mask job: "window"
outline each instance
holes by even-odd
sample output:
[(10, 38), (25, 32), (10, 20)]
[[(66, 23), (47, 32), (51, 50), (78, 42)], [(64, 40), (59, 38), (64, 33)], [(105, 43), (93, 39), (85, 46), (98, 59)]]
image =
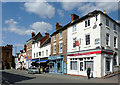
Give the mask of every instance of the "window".
[(114, 24), (114, 29), (116, 32), (116, 24)]
[(77, 37), (73, 38), (73, 47), (77, 47), (75, 45), (76, 38)]
[(86, 20), (88, 21), (85, 21), (85, 27), (90, 26), (90, 20)]
[(109, 26), (109, 21), (110, 20), (106, 19), (106, 25)]
[(46, 56), (48, 56), (48, 50), (46, 50)]
[(113, 65), (117, 65), (117, 53), (115, 52), (113, 56)]
[(39, 56), (41, 56), (41, 52), (39, 52)]
[(56, 45), (54, 45), (53, 50), (54, 53), (56, 53)]
[(44, 51), (42, 51), (42, 56), (44, 56)]
[(117, 37), (114, 37), (114, 47), (117, 47), (116, 42), (117, 44)]
[(59, 43), (59, 52), (62, 53), (62, 43)]
[(110, 71), (110, 61), (108, 60), (106, 60), (106, 71)]
[(36, 57), (38, 57), (38, 53), (36, 53)]
[(80, 71), (83, 71), (83, 62), (80, 62)]
[(109, 45), (109, 34), (107, 32), (106, 37), (106, 45)]
[(34, 59), (35, 57), (35, 52), (34, 54)]
[(60, 33), (60, 39), (62, 39), (62, 30)]
[(85, 21), (85, 27), (87, 27), (87, 21)]
[(34, 47), (35, 49), (35, 45), (34, 43)]
[(75, 32), (76, 30), (76, 25), (74, 25), (72, 29), (72, 32)]
[(88, 20), (88, 26), (90, 26), (90, 20)]
[(86, 45), (89, 45), (90, 43), (90, 35), (89, 34), (85, 36), (86, 40)]
[(89, 65), (91, 69), (92, 72), (93, 70), (93, 61), (84, 61), (84, 66), (86, 71)]
[(70, 61), (70, 69), (73, 70), (77, 70), (77, 61)]
[(56, 35), (54, 35), (54, 41), (56, 41)]
[(9, 52), (6, 53), (7, 58), (9, 58)]

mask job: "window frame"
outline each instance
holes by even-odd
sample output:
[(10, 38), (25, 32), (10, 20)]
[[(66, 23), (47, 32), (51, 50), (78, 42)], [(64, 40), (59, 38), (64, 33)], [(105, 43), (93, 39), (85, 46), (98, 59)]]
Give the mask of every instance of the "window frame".
[[(59, 53), (62, 53), (63, 51), (63, 42), (60, 42), (59, 45)], [(62, 45), (62, 51), (60, 50), (61, 48)]]
[[(90, 45), (90, 34), (86, 34), (85, 37), (85, 45)], [(88, 36), (89, 36), (89, 37), (88, 38)]]

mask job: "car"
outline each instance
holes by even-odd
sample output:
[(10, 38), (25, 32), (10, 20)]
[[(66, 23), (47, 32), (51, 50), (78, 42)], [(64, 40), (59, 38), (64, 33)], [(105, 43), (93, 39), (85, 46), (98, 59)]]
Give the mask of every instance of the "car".
[(28, 68), (28, 74), (31, 74), (29, 73), (34, 74), (35, 74), (39, 73), (39, 69), (36, 67), (32, 67)]

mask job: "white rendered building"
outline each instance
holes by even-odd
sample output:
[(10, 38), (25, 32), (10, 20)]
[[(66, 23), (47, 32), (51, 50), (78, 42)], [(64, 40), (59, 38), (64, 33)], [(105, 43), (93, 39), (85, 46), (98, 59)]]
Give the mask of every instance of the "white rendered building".
[[(117, 43), (120, 43), (120, 24), (111, 18), (106, 14), (100, 11), (94, 10), (96, 11), (91, 12), (84, 16), (80, 18), (77, 15), (73, 14), (72, 16), (72, 20), (67, 28), (67, 74), (70, 74), (87, 76), (86, 69), (87, 71), (88, 64), (91, 68), (91, 72), (94, 78), (95, 77), (101, 77), (111, 73), (118, 70), (116, 70), (119, 66), (120, 48), (120, 44)], [(76, 44), (75, 41), (77, 41), (79, 42), (79, 46), (74, 45)]]

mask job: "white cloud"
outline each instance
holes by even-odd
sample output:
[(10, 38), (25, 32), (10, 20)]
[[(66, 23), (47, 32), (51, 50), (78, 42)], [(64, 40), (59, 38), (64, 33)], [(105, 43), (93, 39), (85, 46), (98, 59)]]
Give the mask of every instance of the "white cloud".
[(57, 11), (59, 15), (63, 17), (64, 15), (63, 10), (59, 9)]
[(48, 18), (46, 17), (51, 18), (54, 16), (55, 12), (55, 8), (51, 5), (44, 1), (45, 2), (40, 2), (37, 0), (33, 1), (35, 2), (26, 2), (24, 5), (25, 8), (27, 12), (34, 13), (38, 15), (43, 18)]
[(5, 43), (2, 39), (2, 41), (0, 41), (0, 44), (4, 44)]
[(21, 44), (15, 43), (13, 44), (17, 47), (23, 47), (25, 45)]
[(6, 19), (5, 24), (8, 24), (8, 27), (3, 28), (4, 31), (8, 31), (13, 32), (20, 35), (26, 35), (24, 34), (30, 35), (30, 34), (32, 30), (28, 29), (24, 28), (26, 27), (19, 26), (17, 21), (14, 21), (14, 19), (9, 19), (11, 20), (7, 20)]
[(46, 22), (42, 22), (44, 21), (40, 22), (36, 22), (29, 26), (32, 28), (37, 32), (41, 32), (42, 33), (48, 30), (52, 30), (52, 25)]
[(34, 22), (34, 23), (30, 25), (31, 29), (28, 29), (22, 26), (19, 26), (19, 23), (13, 19), (9, 19), (11, 20), (6, 20), (5, 23), (8, 24), (8, 27), (3, 28), (4, 32), (5, 31), (13, 32), (20, 35), (28, 35), (32, 34), (30, 33), (33, 32), (33, 31), (37, 33), (40, 32), (42, 33), (49, 30), (52, 30), (52, 25), (48, 23), (43, 21), (41, 22)]
[(107, 14), (108, 13), (118, 10), (118, 3), (116, 2), (88, 2), (90, 3), (86, 2), (73, 2), (75, 3), (69, 2), (62, 2), (61, 5), (62, 3), (62, 8), (65, 10), (70, 11), (74, 9), (75, 8), (77, 8), (79, 12), (80, 11), (82, 14), (83, 15), (95, 10), (102, 10), (100, 11), (106, 10)]

